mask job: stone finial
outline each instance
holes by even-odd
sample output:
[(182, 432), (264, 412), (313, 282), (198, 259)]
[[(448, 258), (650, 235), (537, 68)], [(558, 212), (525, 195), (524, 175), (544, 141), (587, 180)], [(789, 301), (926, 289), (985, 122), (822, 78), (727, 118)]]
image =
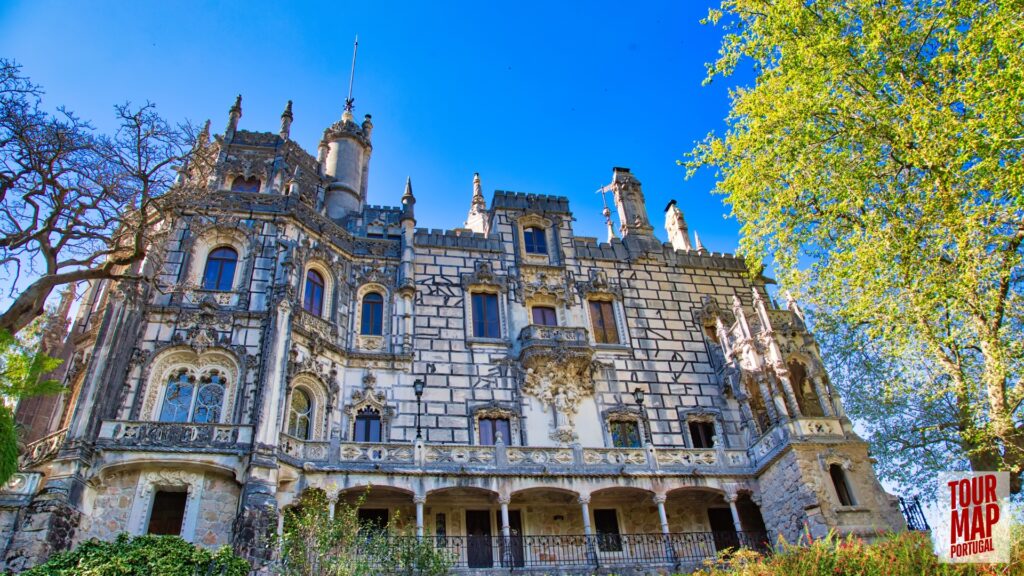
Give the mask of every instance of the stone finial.
[(288, 140), (290, 137), (290, 129), (293, 119), (292, 107), (293, 103), (290, 99), (286, 105), (285, 109), (281, 116), (281, 126), (279, 135), (284, 140)]
[(464, 227), (475, 232), (483, 234), (487, 233), (486, 201), (483, 194), (481, 181), (479, 173), (474, 173), (473, 182), (473, 194), (470, 207)]
[(202, 128), (197, 138), (197, 141), (200, 147), (204, 147), (209, 144), (210, 140), (210, 130), (211, 122), (208, 118)]
[(361, 126), (364, 136), (368, 141), (371, 137), (371, 134), (374, 127), (371, 118), (372, 118), (370, 114), (364, 114), (364, 120)]
[(407, 180), (401, 202), (403, 206), (403, 210), (401, 220), (405, 220), (410, 219), (415, 221), (414, 212), (414, 205), (416, 201), (412, 191), (411, 177), (407, 177)]
[(700, 237), (699, 239), (699, 235), (695, 230), (694, 235), (694, 240), (695, 248), (698, 252), (703, 253), (707, 253), (707, 251), (701, 242)]
[(225, 140), (228, 141), (232, 140), (238, 126), (238, 122), (242, 115), (242, 97), (240, 93), (229, 111), (229, 121), (225, 131)]
[(801, 320), (801, 321), (805, 321), (804, 313), (802, 309), (797, 302), (793, 295), (787, 290), (784, 295), (785, 295), (787, 309), (797, 315)]
[(667, 232), (669, 240), (675, 250), (692, 250), (689, 238), (687, 225), (683, 214), (673, 198), (669, 203), (665, 211), (665, 228)]
[(614, 228), (613, 221), (611, 215), (611, 211), (607, 205), (602, 210), (603, 217), (604, 216), (607, 229), (607, 241), (610, 243), (613, 239), (617, 238)]

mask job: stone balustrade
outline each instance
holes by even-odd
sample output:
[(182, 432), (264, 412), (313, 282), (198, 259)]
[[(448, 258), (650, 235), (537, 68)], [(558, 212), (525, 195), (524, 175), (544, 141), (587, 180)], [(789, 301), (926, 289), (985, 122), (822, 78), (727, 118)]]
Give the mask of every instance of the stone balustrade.
[(842, 437), (844, 433), (840, 420), (832, 417), (802, 417), (791, 420), (788, 424), (791, 432), (795, 437)]
[(236, 452), (247, 450), (252, 438), (252, 427), (247, 425), (208, 423), (156, 422), (107, 420), (102, 423), (96, 446), (106, 449), (121, 449), (187, 451)]
[(67, 429), (64, 428), (28, 444), (22, 453), (19, 459), (19, 469), (23, 470), (39, 464), (56, 456), (62, 446), (67, 434)]
[(325, 463), (329, 460), (330, 452), (330, 442), (305, 440), (300, 439), (285, 433), (281, 433), (279, 448), (282, 454), (295, 460), (301, 463)]
[(299, 308), (295, 310), (294, 317), (295, 326), (312, 335), (318, 335), (330, 342), (336, 342), (338, 338), (338, 331), (336, 325), (303, 309)]

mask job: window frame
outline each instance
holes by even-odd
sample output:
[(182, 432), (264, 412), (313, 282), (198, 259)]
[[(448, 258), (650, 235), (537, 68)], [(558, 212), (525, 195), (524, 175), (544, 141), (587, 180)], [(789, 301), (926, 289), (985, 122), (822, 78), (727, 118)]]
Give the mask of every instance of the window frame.
[[(203, 290), (225, 292), (231, 291), (234, 287), (236, 273), (238, 268), (239, 258), (239, 253), (237, 249), (229, 245), (221, 245), (210, 250), (206, 257), (206, 261), (201, 280), (201, 285)], [(212, 287), (208, 283), (211, 268), (211, 263), (216, 263), (217, 267), (217, 275)], [(222, 286), (225, 275), (226, 263), (230, 263), (230, 275), (226, 275), (227, 287)], [(217, 252), (228, 251), (233, 255), (232, 259), (217, 256)]]
[(547, 228), (535, 224), (524, 225), (522, 230), (523, 238), (523, 245), (524, 253), (536, 256), (549, 256), (549, 252), (547, 234)]
[[(245, 193), (259, 193), (262, 189), (262, 179), (256, 176), (245, 177), (244, 175), (236, 175), (231, 181), (228, 187), (229, 191)], [(255, 181), (255, 189), (252, 188), (253, 181)], [(235, 185), (239, 185), (238, 189)]]
[[(502, 338), (502, 327), (499, 297), (498, 293), (478, 290), (470, 293), (471, 297), (472, 333), (473, 338), (489, 339), (496, 340)], [(493, 303), (494, 322), (489, 321), (489, 303)], [(491, 334), (489, 328), (493, 328), (493, 334)]]
[[(687, 429), (690, 436), (691, 447), (698, 449), (710, 449), (715, 448), (715, 440), (718, 436), (716, 427), (714, 422), (706, 419), (687, 419)], [(710, 437), (706, 433), (705, 427), (710, 428), (711, 432)], [(695, 425), (699, 433), (694, 435)]]
[[(599, 551), (604, 552), (622, 552), (622, 528), (618, 518), (619, 514), (617, 509), (613, 508), (593, 508), (593, 521), (594, 531), (598, 544)], [(602, 529), (602, 524), (606, 524), (609, 514), (615, 529), (614, 531), (606, 531)]]
[[(299, 387), (294, 387), (290, 396), (288, 404), (288, 418), (286, 430), (288, 435), (300, 440), (307, 441), (312, 440), (315, 429), (314, 423), (315, 405), (314, 395), (308, 391)], [(294, 404), (297, 394), (301, 394), (307, 400), (307, 408), (305, 412), (300, 412), (295, 409)], [(305, 418), (305, 435), (298, 435), (294, 424), (302, 418)]]
[[(606, 345), (622, 345), (622, 340), (620, 336), (615, 304), (614, 300), (594, 298), (588, 298), (588, 313), (590, 317), (591, 329), (595, 344)], [(599, 332), (597, 325), (600, 318), (603, 330)], [(609, 331), (614, 337), (614, 341), (608, 340)], [(595, 307), (597, 306), (599, 314), (595, 316)], [(607, 316), (605, 313), (605, 307), (607, 307)], [(610, 326), (606, 323), (610, 319)]]
[[(380, 411), (371, 406), (365, 406), (356, 411), (353, 421), (352, 442), (375, 443), (379, 443), (384, 442), (384, 426), (383, 417)], [(373, 435), (373, 429), (371, 423), (376, 422), (377, 440), (372, 439)], [(360, 432), (365, 434), (366, 438), (360, 439)], [(366, 426), (361, 426), (362, 423), (366, 423)]]
[[(362, 295), (360, 302), (360, 324), (359, 335), (364, 336), (377, 336), (379, 337), (384, 335), (384, 315), (385, 299), (383, 294), (375, 290), (371, 290)], [(373, 331), (375, 322), (377, 331)], [(370, 307), (368, 315), (368, 306)]]
[[(530, 307), (531, 324), (533, 325), (549, 327), (558, 327), (559, 325), (558, 311), (557, 307), (545, 304), (537, 304)], [(538, 322), (537, 319), (537, 311), (543, 311), (541, 320), (547, 320), (547, 312), (550, 312), (550, 318), (554, 323)]]
[(852, 488), (847, 471), (843, 465), (837, 462), (833, 462), (828, 464), (827, 470), (838, 502), (842, 507), (853, 507), (857, 506), (857, 499)]
[[(327, 292), (327, 282), (326, 278), (322, 272), (315, 268), (311, 267), (306, 270), (304, 281), (302, 309), (308, 313), (322, 319), (325, 315), (325, 303)], [(314, 298), (310, 299), (311, 291), (311, 287), (319, 289), (319, 294), (313, 294)], [(311, 276), (317, 278), (319, 282), (310, 282)], [(318, 295), (319, 300), (315, 308), (313, 304)]]
[[(497, 444), (497, 432), (503, 432), (503, 444), (507, 445), (511, 445), (512, 427), (512, 420), (509, 416), (492, 415), (482, 416), (477, 418), (477, 439), (478, 445), (485, 446), (493, 446)], [(488, 422), (488, 427), (489, 442), (485, 442), (485, 429), (484, 422)], [(499, 421), (504, 423), (504, 430), (500, 430), (496, 425)]]
[[(644, 433), (642, 422), (638, 419), (618, 417), (610, 419), (607, 422), (609, 439), (613, 448), (634, 449), (643, 447), (644, 441)], [(619, 445), (618, 441), (621, 435), (616, 433), (617, 429), (624, 427), (628, 425), (632, 425), (636, 440), (635, 445)]]
[[(229, 387), (225, 376), (218, 370), (209, 370), (196, 377), (191, 370), (183, 368), (171, 373), (170, 377), (165, 379), (160, 399), (160, 405), (156, 417), (157, 422), (188, 424), (218, 424), (223, 422), (225, 410), (225, 404)], [(164, 419), (165, 411), (169, 405), (167, 396), (172, 385), (180, 385), (183, 381), (187, 382), (191, 388), (189, 393), (188, 404), (184, 409), (184, 419)], [(214, 418), (201, 421), (196, 420), (197, 410), (200, 406), (200, 395), (204, 389), (213, 386), (220, 387), (220, 405), (208, 404), (201, 405), (209, 412), (211, 407), (215, 407)]]

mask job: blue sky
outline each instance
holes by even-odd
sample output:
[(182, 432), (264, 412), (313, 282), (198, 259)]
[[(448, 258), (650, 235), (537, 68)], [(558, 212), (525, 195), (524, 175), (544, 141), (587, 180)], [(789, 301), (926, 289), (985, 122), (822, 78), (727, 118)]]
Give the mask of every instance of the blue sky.
[(720, 196), (711, 196), (715, 175), (708, 170), (688, 182), (676, 161), (710, 130), (722, 132), (728, 108), (727, 85), (719, 80), (703, 87), (704, 63), (715, 58), (722, 30), (698, 23), (714, 1), (545, 3), (437, 2), (69, 2), (35, 0), (0, 3), (0, 55), (20, 61), (26, 74), (45, 88), (48, 106), (66, 105), (102, 129), (111, 129), (113, 103), (150, 100), (170, 120), (213, 121), (214, 130), (222, 133), (235, 94), (244, 95), (242, 129), (276, 132), (286, 100), (294, 100), (293, 138), (314, 154), (322, 130), (341, 116), (349, 72), (353, 36), (359, 34), (360, 46), (355, 85), (356, 117), (371, 112), (375, 125), (369, 194), (371, 204), (397, 205), (407, 176), (411, 176), (417, 198), (418, 226), (436, 228), (460, 227), (470, 204), (473, 172), (480, 172), (488, 202), (494, 189), (569, 196), (577, 234), (604, 237), (600, 196), (593, 191), (610, 181), (612, 166), (628, 166), (643, 183), (652, 222), (664, 241), (662, 208), (676, 198), (689, 223), (710, 250), (733, 252), (737, 245), (738, 224), (725, 218)]

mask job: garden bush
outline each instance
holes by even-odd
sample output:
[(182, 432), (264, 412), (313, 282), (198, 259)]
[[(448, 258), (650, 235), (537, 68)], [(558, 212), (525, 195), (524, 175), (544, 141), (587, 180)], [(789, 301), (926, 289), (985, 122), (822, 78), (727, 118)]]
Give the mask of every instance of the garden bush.
[(1014, 536), (1014, 546), (1009, 564), (990, 565), (978, 564), (950, 564), (940, 563), (934, 553), (932, 542), (927, 533), (905, 532), (890, 534), (870, 543), (855, 537), (843, 538), (832, 536), (816, 541), (809, 545), (798, 545), (782, 543), (773, 555), (763, 556), (747, 549), (721, 556), (696, 572), (695, 576), (930, 576), (1024, 576), (1024, 535), (1018, 530)]
[(94, 540), (81, 543), (75, 550), (55, 554), (45, 563), (21, 573), (20, 576), (246, 576), (251, 569), (248, 562), (232, 553), (229, 547), (224, 547), (214, 552), (197, 547), (176, 536), (141, 536), (133, 538), (121, 533), (112, 543)]

